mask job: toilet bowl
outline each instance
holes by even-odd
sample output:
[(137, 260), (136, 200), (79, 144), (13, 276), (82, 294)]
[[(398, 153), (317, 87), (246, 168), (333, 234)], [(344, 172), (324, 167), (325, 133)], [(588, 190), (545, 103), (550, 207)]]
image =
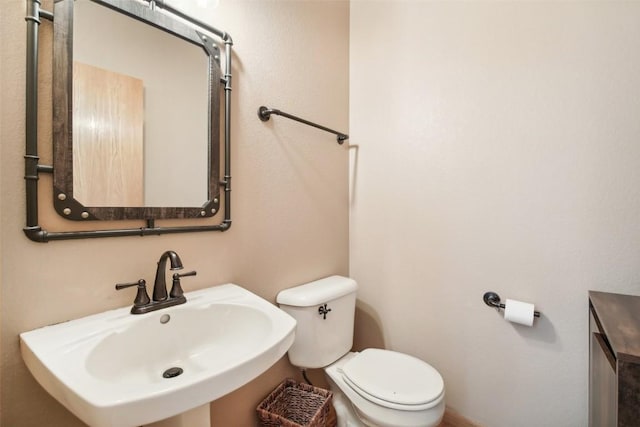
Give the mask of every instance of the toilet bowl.
[[(329, 381), (331, 389), (334, 393), (334, 405), (338, 414), (338, 427), (357, 427), (361, 426), (390, 427), (425, 427), (438, 426), (443, 416), (445, 407), (444, 400), (444, 384), (441, 376), (434, 368), (422, 361), (402, 353), (377, 349), (367, 349), (359, 353), (351, 352), (324, 369)], [(377, 374), (381, 372), (387, 373), (382, 378)]]
[(312, 368), (324, 368), (333, 392), (339, 427), (436, 427), (443, 417), (445, 405), (443, 378), (430, 364), (409, 355), (384, 349), (367, 349), (360, 352), (352, 352), (356, 294), (357, 284), (353, 279), (339, 276), (333, 276), (281, 291), (276, 299), (280, 307), (297, 320), (295, 341), (288, 351), (289, 362), (303, 369)]

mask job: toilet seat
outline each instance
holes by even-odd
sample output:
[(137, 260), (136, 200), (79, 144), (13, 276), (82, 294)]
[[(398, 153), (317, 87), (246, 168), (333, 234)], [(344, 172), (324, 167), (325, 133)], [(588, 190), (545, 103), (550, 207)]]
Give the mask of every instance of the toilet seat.
[(425, 362), (409, 355), (388, 350), (376, 349), (366, 349), (349, 360), (342, 368), (342, 377), (346, 384), (362, 397), (372, 402), (387, 408), (409, 411), (418, 411), (427, 409), (438, 404), (444, 392), (444, 383), (442, 377), (432, 366)]

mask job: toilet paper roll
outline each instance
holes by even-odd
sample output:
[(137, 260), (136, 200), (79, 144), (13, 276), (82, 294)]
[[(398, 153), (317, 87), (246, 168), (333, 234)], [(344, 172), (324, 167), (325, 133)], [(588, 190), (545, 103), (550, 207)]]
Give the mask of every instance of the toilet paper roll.
[(515, 300), (507, 299), (505, 305), (504, 316), (505, 320), (516, 323), (528, 326), (532, 326), (534, 319), (534, 305), (532, 304)]

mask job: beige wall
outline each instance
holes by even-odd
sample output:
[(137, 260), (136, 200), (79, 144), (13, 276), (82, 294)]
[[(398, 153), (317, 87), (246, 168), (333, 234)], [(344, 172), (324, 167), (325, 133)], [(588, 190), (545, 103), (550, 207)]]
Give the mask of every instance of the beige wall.
[[(43, 245), (29, 241), (22, 232), (25, 216), (23, 166), (24, 145), (25, 25), (24, 0), (10, 0), (2, 6), (1, 132), (1, 217), (0, 264), (2, 344), (0, 425), (15, 427), (45, 426), (72, 427), (83, 425), (41, 389), (26, 369), (19, 355), (18, 334), (27, 330), (132, 303), (133, 293), (114, 291), (114, 283), (142, 278), (152, 281), (158, 256), (166, 249), (175, 249), (181, 256), (186, 268), (198, 270), (197, 276), (184, 281), (183, 288), (190, 290), (227, 282), (235, 282), (272, 301), (278, 290), (327, 275), (348, 273), (348, 150), (335, 144), (333, 136), (275, 116), (268, 124), (257, 119), (256, 110), (262, 104), (288, 111), (346, 131), (348, 127), (348, 43), (349, 8), (346, 2), (294, 2), (222, 1), (217, 10), (199, 15), (232, 34), (235, 43), (232, 124), (233, 226), (228, 232), (51, 242)], [(212, 405), (214, 426), (248, 426), (254, 421), (255, 405), (287, 375), (297, 374), (284, 360), (256, 381)], [(50, 206), (50, 177), (42, 177), (41, 222), (46, 229), (57, 230), (66, 223), (56, 218)], [(50, 134), (49, 109), (43, 109), (42, 139)], [(45, 163), (51, 160), (50, 149), (43, 146), (40, 153)], [(43, 24), (43, 50), (46, 46), (50, 23)], [(40, 94), (43, 105), (50, 101), (46, 84)], [(43, 74), (46, 67), (43, 54)]]
[[(467, 417), (489, 427), (537, 426), (578, 427), (587, 425), (587, 290), (594, 289), (640, 294), (640, 2), (364, 2), (351, 2), (350, 55), (350, 142), (360, 147), (352, 161), (350, 273), (360, 283), (360, 302), (390, 348), (414, 354), (432, 363), (445, 378), (448, 405)], [(531, 329), (510, 324), (482, 302), (482, 294), (490, 289), (505, 297), (535, 302), (544, 315)]]

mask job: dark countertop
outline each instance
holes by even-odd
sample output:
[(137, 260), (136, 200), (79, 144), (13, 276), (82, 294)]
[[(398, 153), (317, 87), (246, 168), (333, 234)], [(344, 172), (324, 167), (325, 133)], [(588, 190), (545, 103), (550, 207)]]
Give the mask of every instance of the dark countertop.
[(618, 359), (623, 359), (640, 361), (640, 296), (636, 296), (596, 291), (589, 291), (590, 305), (595, 312), (596, 321), (604, 334), (617, 360)]

